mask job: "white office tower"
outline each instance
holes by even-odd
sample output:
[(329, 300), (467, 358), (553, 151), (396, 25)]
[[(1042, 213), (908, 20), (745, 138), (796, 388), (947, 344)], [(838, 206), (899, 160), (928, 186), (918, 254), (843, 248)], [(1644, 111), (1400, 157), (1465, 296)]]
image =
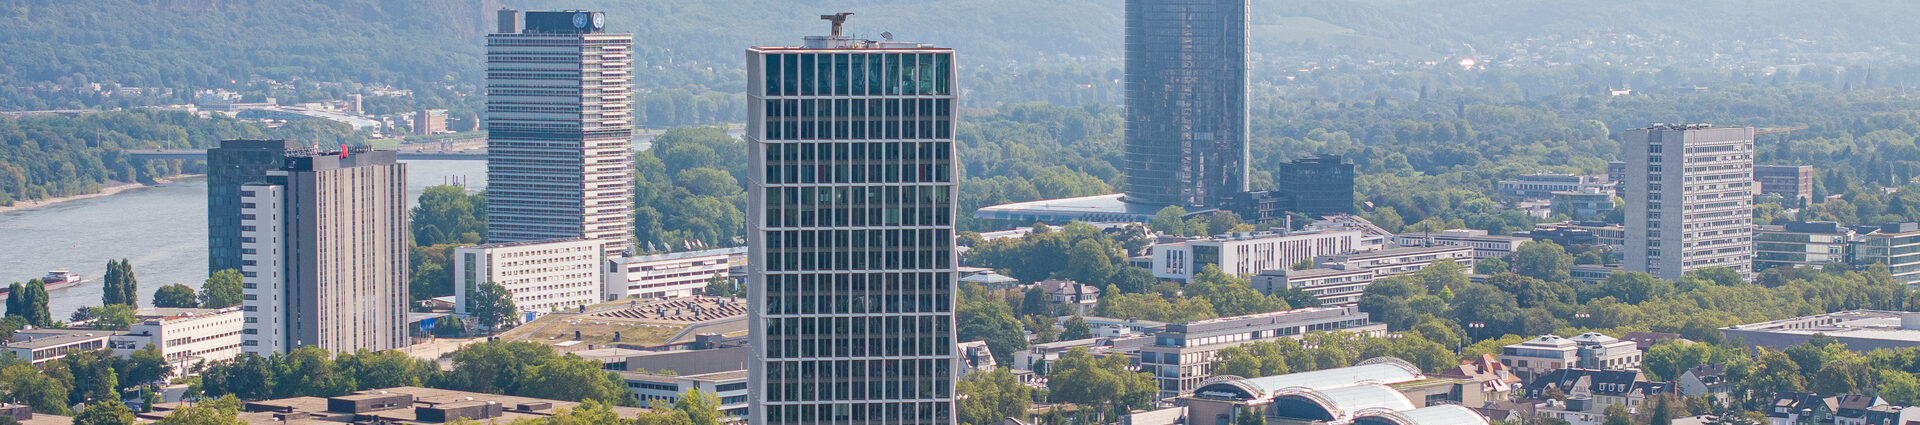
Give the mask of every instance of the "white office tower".
[(1649, 128), (1630, 130), (1624, 136), (1623, 156), (1626, 163), (1626, 243), (1624, 267), (1628, 270), (1645, 272), (1662, 279), (1677, 279), (1690, 270), (1718, 267), (1731, 268), (1750, 280), (1754, 252), (1752, 214), (1755, 185), (1753, 175), (1754, 129), (1750, 127), (1714, 127), (1708, 124), (1656, 124)]
[(602, 269), (606, 262), (602, 241), (591, 239), (559, 239), (555, 240), (491, 244), (457, 247), (454, 251), (455, 314), (471, 315), (469, 301), (479, 290), (480, 285), (491, 282), (500, 285), (509, 292), (523, 324), (549, 312), (569, 311), (606, 301), (602, 292)]
[(763, 46), (747, 49), (749, 123), (745, 132), (752, 164), (749, 193), (749, 304), (753, 358), (750, 364), (750, 415), (752, 424), (956, 424), (954, 384), (957, 378), (954, 312), (955, 291), (953, 127), (956, 95), (951, 49), (904, 42), (859, 40), (840, 35), (841, 14), (822, 17), (835, 21), (832, 36), (808, 36), (803, 46)]
[(631, 34), (607, 34), (604, 12), (574, 11), (526, 11), (524, 28), (517, 25), (517, 12), (502, 10), (498, 32), (487, 36), (488, 221), (487, 243), (501, 243), (576, 238), (603, 240), (608, 257), (627, 251), (632, 228), (632, 199)]

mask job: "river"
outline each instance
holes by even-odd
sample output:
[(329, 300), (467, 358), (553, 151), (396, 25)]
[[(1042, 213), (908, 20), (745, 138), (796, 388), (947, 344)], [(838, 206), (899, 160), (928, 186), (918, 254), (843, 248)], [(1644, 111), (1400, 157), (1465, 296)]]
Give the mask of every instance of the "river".
[[(49, 291), (53, 298), (48, 307), (55, 318), (63, 320), (81, 307), (101, 304), (101, 280), (107, 259), (129, 259), (135, 271), (142, 305), (150, 305), (154, 289), (179, 282), (197, 289), (206, 276), (206, 190), (204, 178), (186, 178), (173, 183), (131, 190), (113, 195), (70, 201), (28, 210), (0, 213), (0, 284), (39, 278), (51, 269), (67, 269), (80, 274), (87, 280), (76, 286)], [(474, 190), (485, 188), (485, 161), (409, 160), (407, 164), (409, 199), (415, 199), (427, 187), (463, 179)]]

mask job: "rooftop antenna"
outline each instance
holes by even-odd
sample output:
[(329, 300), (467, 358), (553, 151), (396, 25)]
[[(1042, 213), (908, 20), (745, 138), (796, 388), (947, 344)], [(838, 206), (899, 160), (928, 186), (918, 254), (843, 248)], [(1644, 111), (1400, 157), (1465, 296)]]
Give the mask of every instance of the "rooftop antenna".
[(834, 38), (839, 38), (842, 34), (842, 27), (848, 16), (855, 14), (851, 12), (841, 12), (830, 15), (821, 15), (819, 19), (831, 21), (832, 25), (831, 36)]

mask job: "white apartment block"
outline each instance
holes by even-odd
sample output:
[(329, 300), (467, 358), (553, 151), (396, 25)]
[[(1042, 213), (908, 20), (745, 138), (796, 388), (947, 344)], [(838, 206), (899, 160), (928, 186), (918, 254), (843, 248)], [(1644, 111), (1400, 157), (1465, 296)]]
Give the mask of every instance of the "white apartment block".
[(1290, 288), (1300, 289), (1317, 298), (1325, 306), (1355, 305), (1376, 276), (1371, 270), (1362, 269), (1314, 268), (1303, 270), (1294, 270), (1286, 269), (1266, 271), (1252, 277), (1250, 281), (1252, 287), (1264, 294), (1270, 294)]
[(679, 252), (635, 257), (612, 258), (609, 272), (605, 275), (604, 290), (609, 297), (636, 298), (669, 298), (691, 296), (703, 290), (714, 276), (727, 274), (732, 266), (743, 263), (746, 253), (746, 247)]
[(1715, 267), (1731, 268), (1750, 280), (1754, 253), (1752, 213), (1756, 184), (1753, 177), (1754, 129), (1750, 127), (1716, 127), (1706, 124), (1655, 125), (1650, 128), (1630, 130), (1624, 135), (1623, 155), (1626, 161), (1626, 229), (1625, 270), (1646, 272), (1662, 279), (1677, 279), (1690, 270)]
[(1450, 229), (1439, 232), (1418, 232), (1398, 234), (1392, 237), (1392, 244), (1397, 247), (1464, 246), (1473, 247), (1474, 259), (1495, 258), (1504, 258), (1518, 248), (1522, 243), (1531, 241), (1531, 238), (1506, 235), (1490, 235), (1486, 230), (1468, 229)]
[(718, 409), (724, 417), (723, 421), (744, 421), (748, 414), (748, 370), (735, 370), (693, 375), (678, 375), (626, 372), (619, 372), (627, 387), (644, 403), (656, 401), (671, 403), (678, 401), (681, 395), (690, 391), (702, 391), (714, 393), (718, 398)]
[(1207, 264), (1217, 265), (1222, 271), (1232, 275), (1247, 276), (1270, 270), (1287, 269), (1301, 261), (1323, 256), (1346, 254), (1362, 250), (1363, 233), (1356, 230), (1331, 230), (1327, 231), (1266, 232), (1233, 233), (1176, 244), (1151, 247), (1152, 271), (1157, 278), (1189, 281)]
[(604, 263), (604, 240), (580, 238), (464, 246), (454, 249), (455, 313), (463, 315), (470, 314), (468, 300), (486, 281), (498, 284), (510, 292), (517, 311), (529, 318), (557, 310), (574, 308), (603, 302), (601, 269)]
[(239, 306), (224, 309), (164, 308), (142, 309), (136, 313), (137, 322), (132, 324), (127, 334), (110, 337), (110, 343), (117, 354), (125, 356), (150, 344), (155, 346), (174, 369), (175, 376), (186, 376), (196, 365), (226, 362), (241, 354), (245, 314)]
[(1463, 273), (1470, 272), (1475, 264), (1474, 248), (1467, 246), (1444, 246), (1391, 248), (1378, 251), (1317, 257), (1315, 261), (1319, 267), (1371, 271), (1376, 279), (1401, 274), (1416, 272), (1437, 261), (1451, 261), (1461, 265)]
[(245, 352), (268, 356), (276, 352), (276, 347), (285, 347), (287, 338), (284, 332), (287, 316), (282, 298), (286, 292), (285, 257), (280, 253), (285, 250), (284, 233), (281, 228), (286, 187), (272, 184), (248, 184), (241, 187), (241, 236), (243, 300), (243, 322), (249, 329), (245, 331), (243, 346)]

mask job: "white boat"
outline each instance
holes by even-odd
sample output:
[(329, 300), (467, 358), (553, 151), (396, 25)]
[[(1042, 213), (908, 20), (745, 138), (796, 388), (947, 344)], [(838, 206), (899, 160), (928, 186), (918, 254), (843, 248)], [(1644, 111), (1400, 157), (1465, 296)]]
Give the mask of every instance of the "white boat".
[(84, 281), (81, 275), (65, 270), (53, 270), (41, 279), (46, 288), (50, 290), (76, 285)]

